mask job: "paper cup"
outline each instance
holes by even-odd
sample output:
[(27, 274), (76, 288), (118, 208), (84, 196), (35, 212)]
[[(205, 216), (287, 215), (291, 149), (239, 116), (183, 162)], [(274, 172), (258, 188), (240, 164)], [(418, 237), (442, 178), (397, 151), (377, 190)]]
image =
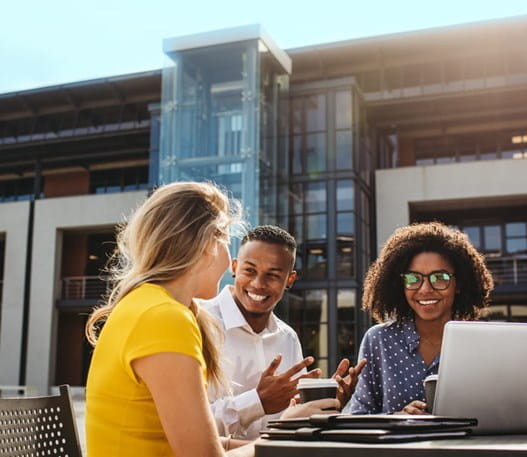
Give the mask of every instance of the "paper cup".
[(427, 411), (432, 414), (433, 410), (433, 407), (438, 376), (437, 374), (433, 375), (430, 375), (425, 378), (423, 382), (424, 386), (426, 403), (427, 403)]
[(337, 381), (333, 379), (307, 378), (303, 378), (299, 380), (297, 387), (300, 393), (300, 397), (304, 403), (310, 401), (327, 398), (336, 398), (338, 385)]

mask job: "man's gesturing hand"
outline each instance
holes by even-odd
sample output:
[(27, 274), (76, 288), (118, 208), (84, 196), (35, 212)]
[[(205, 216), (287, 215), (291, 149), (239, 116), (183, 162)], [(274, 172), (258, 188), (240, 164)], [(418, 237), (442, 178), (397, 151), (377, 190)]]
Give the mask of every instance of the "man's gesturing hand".
[(355, 367), (351, 366), (348, 359), (342, 359), (332, 377), (339, 383), (337, 394), (337, 399), (339, 400), (341, 407), (344, 407), (350, 399), (355, 389), (358, 379), (360, 373), (366, 364), (366, 359), (360, 360)]
[(308, 377), (312, 378), (320, 376), (320, 370), (316, 369), (312, 370), (307, 373), (300, 376), (295, 376), (302, 370), (314, 362), (314, 357), (308, 357), (297, 363), (281, 374), (274, 375), (282, 359), (282, 355), (277, 355), (262, 374), (256, 389), (266, 414), (271, 414), (279, 412), (288, 407), (291, 399), (298, 393), (297, 388), (298, 379)]

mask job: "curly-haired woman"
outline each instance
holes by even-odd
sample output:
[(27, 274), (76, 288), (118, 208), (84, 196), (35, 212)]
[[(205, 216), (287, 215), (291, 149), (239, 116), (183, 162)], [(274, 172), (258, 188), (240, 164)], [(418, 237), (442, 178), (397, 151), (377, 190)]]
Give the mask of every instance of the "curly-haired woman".
[(426, 410), (423, 383), (425, 377), (438, 372), (440, 351), (444, 326), (449, 320), (472, 320), (478, 318), (482, 310), (488, 306), (493, 282), (482, 255), (474, 248), (464, 233), (436, 222), (410, 225), (397, 229), (385, 244), (378, 257), (369, 270), (364, 284), (363, 309), (369, 310), (374, 318), (381, 323), (370, 328), (365, 334), (360, 347), (359, 359), (365, 358), (368, 362), (361, 374), (354, 394), (349, 404), (349, 411), (354, 414), (392, 413), (425, 414)]

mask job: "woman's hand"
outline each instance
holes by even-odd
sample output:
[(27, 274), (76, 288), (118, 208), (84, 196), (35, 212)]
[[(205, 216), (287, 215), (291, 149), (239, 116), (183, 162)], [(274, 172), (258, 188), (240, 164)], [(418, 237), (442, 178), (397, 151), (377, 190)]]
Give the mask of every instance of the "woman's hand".
[(295, 399), (291, 399), (290, 405), (282, 414), (280, 418), (282, 419), (295, 418), (308, 417), (314, 414), (334, 414), (340, 412), (340, 403), (337, 399), (331, 398), (326, 398), (303, 403), (296, 403)]
[(427, 410), (427, 404), (424, 402), (417, 400), (413, 401), (404, 407), (399, 413), (400, 414), (421, 415), (430, 413)]

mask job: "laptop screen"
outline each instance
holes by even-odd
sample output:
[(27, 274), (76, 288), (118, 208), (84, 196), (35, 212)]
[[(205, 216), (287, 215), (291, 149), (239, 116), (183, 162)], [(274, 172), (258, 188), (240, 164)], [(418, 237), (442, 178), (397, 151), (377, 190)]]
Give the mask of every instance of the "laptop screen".
[(474, 417), (478, 419), (478, 424), (473, 433), (527, 433), (527, 324), (522, 323), (450, 321), (446, 324), (443, 337), (438, 380), (434, 401), (433, 414), (440, 415)]

